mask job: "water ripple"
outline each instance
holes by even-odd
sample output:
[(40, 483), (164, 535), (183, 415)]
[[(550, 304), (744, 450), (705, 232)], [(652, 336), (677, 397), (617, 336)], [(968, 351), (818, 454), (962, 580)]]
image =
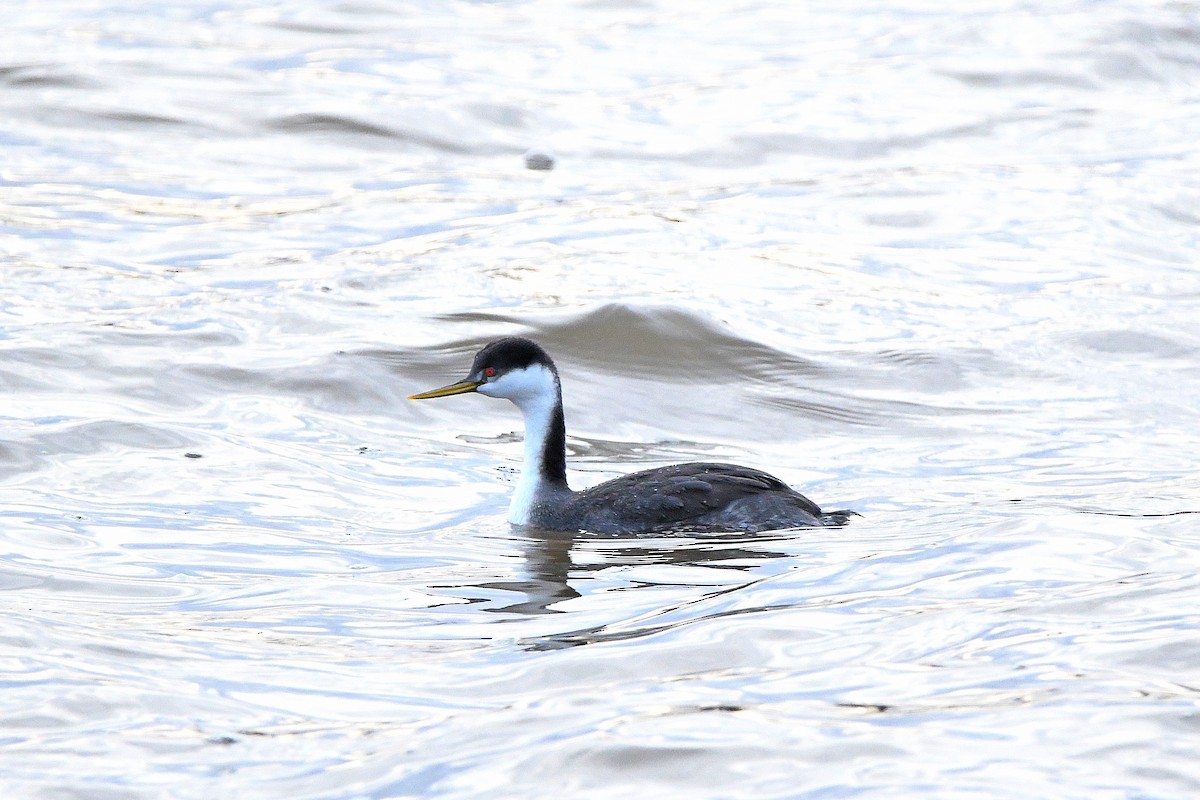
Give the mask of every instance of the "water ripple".
[[(79, 1), (9, 7), (0, 58), (0, 223), (6, 259), (0, 314), (0, 583), (5, 795), (69, 797), (267, 797), (518, 796), (923, 797), (1196, 796), (1198, 532), (1197, 354), (1197, 20), (1179, 3), (954, 6), (687, 3), (188, 6)], [(768, 468), (817, 499), (861, 512), (844, 528), (738, 536), (611, 537), (542, 534), (509, 527), (504, 515), (523, 448), (515, 410), (479, 396), (409, 404), (407, 394), (461, 377), (481, 343), (509, 333), (537, 336), (556, 357), (563, 377), (573, 486), (672, 460), (731, 460)], [(554, 170), (527, 170), (527, 151), (554, 152)]]

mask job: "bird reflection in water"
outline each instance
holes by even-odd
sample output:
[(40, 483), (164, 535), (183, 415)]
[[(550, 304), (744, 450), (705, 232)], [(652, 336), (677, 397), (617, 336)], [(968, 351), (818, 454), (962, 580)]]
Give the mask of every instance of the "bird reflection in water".
[[(717, 536), (708, 534), (694, 540), (676, 535), (668, 537), (608, 537), (522, 528), (526, 576), (522, 579), (494, 581), (476, 585), (480, 588), (516, 593), (524, 596), (524, 600), (483, 609), (493, 613), (511, 613), (528, 615), (566, 613), (554, 605), (583, 596), (572, 584), (595, 579), (594, 574), (614, 568), (651, 565), (694, 567), (748, 572), (757, 568), (763, 562), (787, 556), (785, 552), (764, 548), (767, 543), (784, 541), (790, 532), (781, 530), (776, 536), (764, 538), (762, 534), (728, 534)], [(559, 648), (612, 638), (597, 634), (592, 636), (585, 630), (553, 637)], [(583, 544), (592, 544), (587, 562), (574, 559), (571, 553)], [(717, 591), (726, 591), (728, 584), (710, 587)]]

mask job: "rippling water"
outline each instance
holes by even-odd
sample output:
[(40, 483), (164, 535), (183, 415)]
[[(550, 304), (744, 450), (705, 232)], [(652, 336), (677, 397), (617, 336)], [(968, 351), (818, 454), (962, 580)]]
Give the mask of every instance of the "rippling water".
[[(852, 3), (826, 9), (787, 3), (638, 2), (159, 4), (73, 1), (12, 8), (0, 36), (0, 323), (0, 584), (7, 607), (0, 624), (0, 791), (12, 798), (608, 797), (1185, 797), (1200, 793), (1200, 576), (1200, 326), (1200, 8), (1193, 3)], [(675, 460), (728, 459), (770, 469), (824, 505), (861, 511), (848, 528), (752, 536), (562, 537), (511, 529), (503, 519), (520, 453), (520, 422), (511, 406), (474, 396), (410, 405), (404, 395), (460, 376), (482, 342), (511, 332), (533, 335), (555, 355), (564, 376), (573, 485)], [(553, 171), (524, 169), (528, 150), (555, 156)]]

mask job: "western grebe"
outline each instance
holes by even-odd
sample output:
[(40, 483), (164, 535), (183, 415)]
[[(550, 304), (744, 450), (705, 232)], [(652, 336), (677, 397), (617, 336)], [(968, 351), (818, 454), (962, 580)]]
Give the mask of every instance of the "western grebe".
[(842, 525), (853, 512), (843, 511), (823, 512), (816, 504), (775, 477), (756, 469), (724, 463), (688, 463), (651, 469), (619, 477), (581, 492), (572, 491), (566, 482), (565, 425), (559, 376), (553, 361), (543, 348), (527, 338), (509, 337), (492, 342), (477, 353), (468, 376), (454, 384), (409, 396), (411, 400), (436, 398), (472, 392), (510, 400), (523, 412), (525, 429), (523, 469), (511, 503), (508, 520), (514, 524), (552, 530), (627, 534), (682, 530), (710, 532), (755, 532), (782, 528)]

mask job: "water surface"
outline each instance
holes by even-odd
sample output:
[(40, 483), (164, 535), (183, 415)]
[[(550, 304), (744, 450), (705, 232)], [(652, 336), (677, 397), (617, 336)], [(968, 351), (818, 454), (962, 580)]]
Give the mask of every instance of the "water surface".
[[(1200, 790), (1194, 747), (1200, 719), (1198, 404), (1200, 29), (1195, 7), (1177, 3), (859, 3), (812, 10), (787, 3), (426, 3), (140, 4), (74, 1), (15, 9), (0, 36), (0, 231), (6, 292), (0, 300), (0, 586), (8, 603), (1, 624), (0, 787), (9, 798), (618, 796), (745, 797), (1187, 797)], [(471, 396), (411, 405), (405, 395), (460, 377), (483, 342), (509, 333), (534, 336), (556, 357), (564, 380), (571, 482), (578, 488), (642, 467), (687, 460), (731, 460), (769, 469), (824, 505), (861, 512), (846, 529), (740, 536), (608, 537), (537, 534), (503, 522), (521, 451), (519, 418), (509, 404)], [(553, 152), (555, 170), (525, 170), (528, 149)]]

